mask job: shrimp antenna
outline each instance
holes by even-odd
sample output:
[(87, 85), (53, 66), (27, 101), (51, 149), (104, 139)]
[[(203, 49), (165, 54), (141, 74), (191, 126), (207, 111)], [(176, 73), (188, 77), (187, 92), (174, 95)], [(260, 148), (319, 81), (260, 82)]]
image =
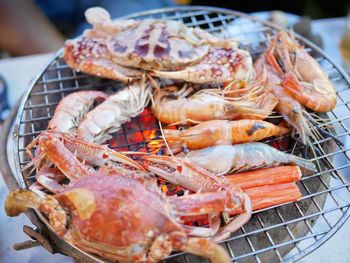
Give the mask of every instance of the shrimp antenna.
[(145, 91), (150, 95), (150, 98), (152, 106), (153, 108), (155, 105), (155, 103), (153, 95), (151, 91), (149, 90)]
[(331, 119), (329, 118), (325, 118), (321, 117), (318, 115), (314, 113), (310, 113), (306, 111), (304, 112), (309, 115), (313, 118), (313, 123), (315, 124), (314, 126), (324, 127), (333, 128), (334, 128), (334, 126), (329, 124), (327, 124), (327, 122), (331, 122)]
[(294, 154), (295, 148), (296, 150), (297, 142), (296, 140), (295, 142), (292, 149), (291, 154)]
[(342, 146), (344, 146), (344, 143), (341, 141), (334, 135), (318, 126), (315, 126), (315, 128), (319, 131), (321, 135), (328, 137), (332, 139), (336, 142)]
[(313, 116), (309, 114), (305, 111), (307, 119), (313, 124), (314, 124), (313, 127), (314, 128), (313, 131), (318, 134), (319, 138), (324, 138), (324, 137), (333, 139), (335, 142), (342, 146), (344, 146), (343, 142), (339, 140), (336, 136), (332, 134), (328, 131), (321, 127), (324, 125), (319, 125), (316, 120), (311, 117)]
[[(307, 143), (310, 147), (313, 154), (318, 167), (319, 171), (322, 171), (321, 166), (317, 157), (316, 149), (314, 144), (315, 144), (321, 148), (319, 140), (323, 138), (322, 134), (317, 129), (313, 129), (310, 127), (310, 123), (314, 126), (312, 127), (317, 127), (318, 126), (314, 124), (316, 123), (317, 124), (316, 120), (305, 110), (303, 110), (303, 116), (306, 118), (302, 120), (305, 122), (305, 126), (308, 127), (309, 132), (308, 133), (309, 136), (306, 139)], [(309, 137), (310, 136), (313, 140), (314, 141), (313, 143)], [(306, 121), (307, 119), (309, 122), (308, 124)]]
[(167, 141), (163, 130), (162, 124), (159, 120), (158, 122), (162, 136), (164, 142), (169, 152), (172, 157), (175, 157), (170, 147), (169, 146)]
[(312, 113), (309, 113), (312, 117), (318, 120), (323, 121), (330, 121), (330, 118), (324, 118), (319, 116), (318, 114), (314, 113), (310, 112)]
[(160, 86), (157, 82), (152, 76), (147, 74), (147, 76), (146, 74), (147, 78), (151, 81), (151, 83), (156, 90), (158, 91), (160, 90)]

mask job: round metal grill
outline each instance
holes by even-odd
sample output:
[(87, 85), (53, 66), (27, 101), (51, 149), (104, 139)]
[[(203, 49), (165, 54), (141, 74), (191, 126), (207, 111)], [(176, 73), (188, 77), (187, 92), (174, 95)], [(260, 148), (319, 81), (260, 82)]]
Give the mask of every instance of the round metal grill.
[[(312, 53), (328, 75), (336, 87), (338, 99), (337, 107), (326, 115), (327, 121), (321, 125), (340, 141), (327, 138), (314, 142), (317, 153), (316, 158), (309, 154), (306, 148), (287, 137), (289, 143), (281, 145), (281, 140), (272, 140), (268, 142), (283, 150), (312, 158), (320, 164), (321, 168), (317, 173), (303, 177), (298, 185), (303, 195), (300, 201), (254, 212), (252, 219), (228, 240), (222, 244), (229, 252), (233, 261), (260, 262), (294, 261), (311, 252), (331, 237), (341, 226), (349, 216), (350, 194), (348, 177), (350, 164), (349, 160), (350, 136), (349, 126), (350, 122), (350, 81), (346, 74), (338, 67), (319, 49), (306, 40), (297, 37)], [(34, 182), (34, 175), (23, 169), (28, 162), (28, 158), (25, 154), (25, 147), (40, 133), (45, 130), (59, 100), (71, 92), (84, 89), (103, 90), (112, 93), (122, 86), (114, 81), (101, 79), (78, 73), (70, 69), (63, 60), (60, 52), (42, 72), (25, 95), (19, 108), (16, 119), (14, 155), (18, 181), (24, 188)], [(279, 31), (277, 27), (241, 13), (223, 9), (203, 7), (187, 7), (156, 10), (132, 15), (127, 17), (139, 19), (148, 17), (179, 20), (189, 26), (198, 26), (212, 33), (239, 40), (242, 48), (249, 51), (254, 59), (265, 50), (270, 39)], [(142, 114), (123, 126), (121, 131), (117, 132), (109, 142), (109, 146), (118, 150), (131, 150), (148, 151), (147, 142), (156, 136), (158, 127), (150, 111), (146, 109)], [(194, 262), (200, 258), (190, 255), (181, 253), (171, 255), (166, 261)]]

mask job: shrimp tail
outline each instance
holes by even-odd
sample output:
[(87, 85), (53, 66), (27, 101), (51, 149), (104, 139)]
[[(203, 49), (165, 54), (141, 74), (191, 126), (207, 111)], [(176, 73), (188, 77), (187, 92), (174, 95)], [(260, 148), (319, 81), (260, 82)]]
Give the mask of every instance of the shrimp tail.
[(300, 157), (298, 157), (293, 155), (293, 160), (296, 165), (305, 169), (309, 171), (316, 171), (316, 166), (312, 161), (304, 159)]

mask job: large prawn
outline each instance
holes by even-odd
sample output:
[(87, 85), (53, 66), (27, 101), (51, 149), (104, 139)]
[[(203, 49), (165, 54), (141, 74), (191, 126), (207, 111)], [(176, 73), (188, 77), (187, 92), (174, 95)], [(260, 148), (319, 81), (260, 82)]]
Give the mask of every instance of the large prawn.
[(282, 79), (282, 84), (290, 93), (294, 98), (304, 106), (316, 112), (327, 112), (331, 110), (336, 106), (337, 98), (336, 92), (331, 82), (315, 59), (310, 56), (303, 46), (299, 45), (293, 36), (281, 30), (277, 35), (275, 39), (271, 42), (264, 56), (269, 65), (271, 65), (277, 73)]
[(134, 117), (141, 113), (147, 105), (149, 101), (150, 87), (144, 77), (141, 80), (119, 91), (112, 95), (105, 101), (99, 105), (93, 110), (88, 113), (78, 127), (78, 137), (86, 141), (102, 143), (112, 137), (109, 134), (119, 130), (122, 124), (130, 120), (130, 118)]
[(163, 129), (163, 133), (166, 140), (173, 153), (181, 151), (182, 147), (185, 147), (191, 150), (194, 149), (199, 149), (216, 145), (229, 145), (257, 141), (274, 136), (281, 136), (288, 133), (289, 129), (285, 127), (272, 124), (272, 123), (260, 120), (238, 120), (234, 121), (222, 120), (214, 120), (201, 123), (195, 126), (183, 130)]
[(279, 151), (273, 147), (259, 142), (253, 142), (255, 143), (250, 143), (234, 145), (220, 145), (206, 148), (199, 150), (191, 151), (185, 156), (190, 160), (197, 165), (204, 168), (209, 171), (216, 174), (225, 174), (229, 172), (238, 172), (261, 168), (264, 167), (277, 166), (281, 164), (295, 164), (308, 170), (313, 171), (317, 167), (310, 161), (294, 155), (289, 154)]
[[(79, 124), (85, 115), (93, 106), (96, 101), (101, 102), (105, 100), (109, 96), (105, 93), (100, 91), (93, 91), (88, 90), (84, 91), (80, 91), (72, 93), (68, 95), (61, 99), (56, 108), (53, 116), (48, 125), (47, 129), (51, 131), (59, 132), (67, 134), (74, 134), (77, 129)], [(41, 152), (40, 148), (37, 148), (35, 151), (36, 158), (40, 164), (40, 167), (45, 161), (45, 156)], [(37, 139), (35, 139), (27, 146), (27, 152), (34, 160), (34, 156), (32, 156), (31, 150), (36, 143), (37, 143)], [(26, 167), (30, 167), (34, 163), (30, 162)]]
[(100, 91), (79, 91), (70, 94), (62, 99), (60, 101), (57, 106), (53, 117), (50, 121), (48, 127), (49, 130), (54, 130), (58, 132), (69, 133), (75, 132), (80, 122), (84, 116), (92, 107), (95, 101), (103, 101), (109, 96), (105, 93)]
[(256, 74), (256, 81), (260, 83), (265, 86), (267, 93), (271, 93), (275, 95), (278, 99), (278, 103), (275, 109), (277, 113), (281, 114), (284, 119), (287, 123), (293, 127), (300, 137), (300, 141), (304, 144), (311, 144), (310, 138), (320, 138), (320, 133), (312, 127), (317, 126), (317, 122), (305, 109), (292, 95), (289, 91), (282, 86), (282, 81), (272, 66), (268, 64), (264, 56), (262, 56), (255, 62), (254, 66)]
[[(198, 92), (193, 95), (187, 97), (189, 89), (183, 88), (179, 90), (176, 86), (171, 86), (162, 89), (158, 89), (154, 95), (153, 110), (155, 117), (162, 122), (169, 124), (174, 124), (197, 123), (210, 120), (227, 120), (247, 118), (264, 119), (272, 112), (271, 107), (265, 107), (257, 102), (258, 98), (251, 98), (247, 96), (243, 98), (227, 98), (213, 92), (208, 92), (208, 90), (204, 92)], [(277, 104), (274, 96), (260, 99), (263, 100), (263, 104)]]

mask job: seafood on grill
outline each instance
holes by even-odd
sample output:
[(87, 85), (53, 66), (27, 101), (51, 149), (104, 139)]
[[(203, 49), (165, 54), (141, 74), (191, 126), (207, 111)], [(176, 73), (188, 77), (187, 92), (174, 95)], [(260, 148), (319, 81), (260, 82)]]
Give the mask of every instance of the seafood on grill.
[(285, 153), (278, 150), (273, 147), (263, 143), (253, 142), (254, 143), (249, 143), (233, 145), (219, 145), (205, 148), (199, 150), (191, 151), (184, 157), (190, 160), (197, 165), (215, 174), (222, 175), (231, 172), (240, 172), (265, 167), (277, 166), (281, 164), (295, 164), (307, 170), (312, 171), (316, 170), (315, 165), (310, 161), (294, 155)]
[(225, 179), (224, 177), (219, 177), (211, 173), (197, 165), (188, 158), (180, 158), (167, 156), (151, 155), (146, 155), (141, 158), (142, 165), (149, 171), (174, 184), (179, 185), (186, 189), (196, 192), (213, 193), (211, 192), (229, 191), (239, 205), (243, 208), (243, 212), (236, 217), (211, 238), (216, 241), (222, 241), (230, 236), (230, 234), (236, 231), (247, 222), (250, 220), (252, 208), (249, 197), (239, 188)]
[(302, 195), (297, 185), (293, 181), (288, 183), (284, 183), (271, 185), (266, 185), (258, 187), (249, 188), (244, 190), (250, 198), (252, 203), (252, 207), (253, 211), (266, 208), (285, 203), (298, 201), (302, 196)]
[[(272, 111), (270, 105), (273, 104), (272, 109), (276, 103), (275, 96), (269, 96), (249, 97), (250, 96), (234, 99), (227, 98), (224, 96), (218, 95), (208, 91), (204, 92), (198, 92), (190, 96), (186, 97), (188, 91), (185, 85), (181, 90), (175, 86), (169, 86), (165, 88), (159, 89), (154, 92), (152, 109), (154, 114), (157, 119), (164, 123), (171, 124), (178, 124), (195, 123), (212, 120), (222, 120), (243, 119), (247, 117), (255, 119), (265, 119)], [(262, 100), (264, 105), (260, 105)]]
[[(73, 134), (75, 133), (80, 122), (84, 116), (93, 106), (95, 102), (102, 102), (109, 96), (105, 93), (100, 91), (87, 90), (85, 91), (80, 91), (74, 92), (66, 96), (60, 100), (56, 108), (53, 116), (48, 125), (48, 130), (52, 131), (65, 133), (69, 134)], [(41, 153), (39, 148), (37, 148), (35, 154), (38, 160), (37, 165), (40, 166), (44, 163), (44, 155)], [(27, 147), (27, 154), (31, 157), (32, 161), (34, 158), (31, 152), (31, 150), (36, 143), (36, 140), (33, 140)], [(27, 167), (31, 166), (33, 163), (29, 163)]]
[(237, 43), (231, 40), (219, 39), (199, 28), (192, 28), (186, 27), (182, 22), (150, 19), (138, 20), (128, 20), (112, 21), (107, 11), (101, 8), (94, 7), (87, 10), (85, 14), (87, 21), (92, 24), (92, 28), (85, 31), (82, 38), (67, 41), (64, 50), (64, 57), (69, 66), (74, 69), (98, 76), (120, 80), (125, 82), (133, 80), (139, 77), (144, 69), (155, 70), (178, 70), (197, 62), (204, 58), (208, 53), (210, 47), (214, 47), (230, 49), (237, 47)]
[(155, 70), (151, 71), (151, 74), (158, 77), (165, 78), (187, 81), (187, 82), (203, 84), (203, 83), (222, 84), (234, 81), (241, 81), (250, 82), (254, 77), (254, 73), (251, 56), (248, 52), (240, 49), (214, 48), (212, 46), (206, 56), (196, 64), (190, 65), (181, 70), (173, 71), (159, 71)]
[(122, 124), (128, 121), (133, 117), (135, 117), (142, 112), (149, 102), (151, 89), (144, 77), (141, 80), (129, 85), (123, 89), (108, 97), (106, 100), (91, 111), (87, 113), (79, 125), (77, 131), (78, 138), (80, 138), (86, 141), (91, 142), (102, 143), (111, 138), (110, 134), (119, 130)]
[(263, 139), (275, 136), (282, 136), (289, 133), (289, 129), (286, 127), (275, 125), (269, 122), (258, 120), (252, 120), (245, 119), (241, 120), (232, 121), (224, 120), (215, 120), (203, 122), (195, 126), (185, 129), (176, 130), (170, 129), (163, 129), (164, 138), (173, 153), (179, 152), (184, 147), (190, 150), (203, 148), (216, 145), (227, 145), (244, 143), (263, 140)]
[[(201, 176), (207, 175), (211, 178), (202, 178), (216, 183), (207, 192), (178, 197), (168, 197), (161, 192), (151, 178), (135, 176), (133, 172), (126, 174), (115, 168), (90, 172), (78, 159), (75, 154), (81, 159), (85, 159), (85, 155), (95, 153), (95, 145), (86, 143), (83, 152), (74, 151), (63, 142), (57, 134), (47, 132), (39, 137), (39, 145), (48, 158), (69, 180), (69, 185), (62, 185), (56, 181), (44, 176), (38, 176), (38, 182), (55, 195), (49, 195), (39, 191), (19, 190), (10, 193), (5, 202), (5, 208), (8, 215), (16, 216), (30, 208), (38, 209), (47, 215), (54, 231), (68, 241), (85, 251), (93, 253), (112, 260), (131, 261), (142, 262), (146, 260), (153, 262), (159, 261), (170, 254), (172, 250), (185, 251), (210, 258), (214, 262), (230, 262), (229, 257), (223, 249), (207, 238), (211, 237), (216, 241), (226, 238), (230, 233), (238, 228), (250, 218), (250, 213), (245, 212), (238, 216), (226, 226), (221, 229), (218, 215), (223, 212), (228, 213), (240, 209), (250, 211), (249, 204), (249, 198), (238, 188), (226, 186), (203, 169), (199, 168), (198, 172)], [(195, 216), (208, 215), (213, 221), (209, 228), (186, 226), (178, 217), (183, 216)], [(128, 166), (134, 165), (134, 161), (125, 157), (121, 160)]]
[(80, 91), (74, 92), (61, 99), (56, 108), (53, 116), (49, 123), (48, 130), (54, 130), (58, 132), (73, 133), (75, 132), (81, 120), (84, 116), (92, 107), (95, 101), (101, 102), (105, 100), (108, 96), (107, 94), (101, 91), (88, 90), (84, 91)]
[[(258, 210), (280, 205), (285, 204), (291, 202), (295, 202), (299, 200), (302, 196), (302, 195), (296, 183), (294, 181), (285, 183), (266, 185), (256, 187), (248, 188), (244, 190), (249, 197), (251, 201), (252, 206), (252, 210), (256, 212)], [(202, 226), (209, 224), (207, 217), (196, 215), (198, 216), (183, 216), (182, 218), (187, 224), (191, 224), (195, 223), (195, 225)], [(230, 215), (232, 216), (243, 212), (239, 209), (236, 210), (232, 211), (231, 210)]]
[(92, 107), (95, 101), (103, 102), (108, 96), (106, 93), (99, 91), (79, 91), (70, 94), (61, 99), (56, 108), (53, 116), (49, 123), (48, 128), (50, 130), (54, 130), (58, 132), (69, 133), (74, 133), (83, 117)]
[[(87, 163), (94, 166), (105, 167), (109, 169), (118, 169), (119, 173), (128, 174), (131, 172), (135, 175), (140, 174), (139, 171), (145, 170), (139, 164), (122, 154), (105, 146), (95, 143), (91, 143), (78, 139), (73, 135), (51, 131), (44, 131), (27, 147), (26, 152), (31, 159), (31, 163), (36, 169), (40, 176), (41, 172), (46, 172), (50, 166), (61, 158), (64, 160), (56, 165), (60, 170), (71, 171), (71, 173), (65, 176), (73, 180), (78, 175), (87, 175), (92, 169), (87, 170), (87, 165), (77, 161), (73, 164), (68, 162), (63, 162), (72, 154), (76, 155)], [(34, 156), (31, 151), (36, 146), (40, 151), (36, 151)], [(64, 167), (60, 167), (59, 165), (64, 165)]]
[[(8, 215), (15, 216), (29, 208), (39, 209), (49, 217), (51, 225), (57, 234), (86, 252), (90, 252), (111, 260), (142, 262), (157, 262), (170, 254), (172, 250), (184, 251), (210, 258), (213, 263), (231, 262), (227, 253), (223, 248), (206, 238), (194, 237), (189, 237), (181, 223), (176, 221), (177, 213), (184, 215), (200, 214), (199, 209), (190, 206), (186, 207), (187, 203), (185, 198), (174, 199), (168, 199), (157, 190), (156, 186), (146, 181), (142, 183), (137, 180), (117, 174), (108, 176), (98, 174), (80, 178), (76, 180), (68, 186), (50, 189), (56, 193), (53, 197), (48, 195), (41, 199), (39, 195), (29, 190), (20, 190), (10, 193), (6, 201), (5, 207)], [(198, 205), (208, 205), (207, 211), (211, 212), (210, 196), (201, 197), (193, 196), (190, 200), (191, 205), (196, 201)], [(212, 194), (218, 199), (229, 209), (233, 204), (225, 203), (227, 196), (223, 195), (219, 197), (217, 193)], [(181, 211), (176, 211), (177, 206), (181, 207)]]
[(255, 170), (225, 175), (225, 179), (239, 187), (243, 190), (262, 186), (271, 185), (276, 185), (280, 184), (296, 182), (300, 180), (302, 175), (300, 168), (297, 166), (278, 166), (276, 167), (262, 168)]
[(110, 52), (105, 41), (83, 37), (82, 39), (69, 41), (65, 42), (64, 52), (63, 56), (67, 64), (74, 70), (99, 77), (107, 78), (121, 81), (127, 83), (139, 79), (144, 74), (141, 70), (125, 67), (115, 63), (113, 63)]
[(264, 57), (268, 64), (272, 66), (282, 80), (281, 85), (299, 102), (304, 106), (316, 112), (327, 112), (331, 110), (336, 106), (337, 98), (336, 92), (332, 83), (322, 69), (315, 59), (310, 56), (304, 47), (297, 42), (292, 35), (284, 31), (280, 31), (275, 38), (271, 42), (268, 48), (264, 53)]
[(290, 125), (293, 127), (298, 134), (302, 143), (312, 145), (310, 138), (316, 138), (320, 135), (313, 129), (312, 130), (312, 125), (317, 123), (314, 119), (305, 109), (292, 95), (289, 91), (282, 86), (282, 81), (275, 71), (272, 66), (267, 63), (265, 58), (266, 57), (262, 56), (255, 62), (254, 66), (256, 74), (256, 81), (260, 83), (265, 86), (266, 92), (274, 95), (278, 100), (278, 102), (275, 108), (276, 112), (282, 115), (283, 119)]

